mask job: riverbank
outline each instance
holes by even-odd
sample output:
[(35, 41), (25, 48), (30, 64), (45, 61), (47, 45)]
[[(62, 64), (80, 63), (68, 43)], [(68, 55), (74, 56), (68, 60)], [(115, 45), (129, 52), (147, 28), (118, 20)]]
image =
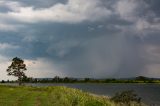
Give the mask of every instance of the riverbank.
[[(119, 104), (115, 104), (114, 102), (110, 101), (108, 97), (94, 95), (83, 91), (71, 88), (59, 86), (51, 87), (33, 87), (25, 86), (21, 87), (15, 86), (8, 86), (0, 85), (0, 106), (119, 106)], [(135, 104), (134, 104), (134, 106), (140, 106)]]

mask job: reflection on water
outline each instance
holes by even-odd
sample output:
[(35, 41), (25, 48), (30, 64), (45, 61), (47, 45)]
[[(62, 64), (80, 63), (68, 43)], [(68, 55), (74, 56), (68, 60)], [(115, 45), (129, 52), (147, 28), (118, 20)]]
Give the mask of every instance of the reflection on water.
[(83, 83), (71, 84), (67, 84), (57, 83), (59, 84), (51, 83), (38, 83), (36, 84), (30, 83), (25, 85), (38, 86), (64, 86), (80, 89), (84, 91), (85, 91), (101, 95), (112, 96), (117, 92), (127, 90), (133, 90), (137, 93), (139, 97), (142, 97), (142, 101), (149, 105), (156, 106), (160, 106), (160, 85), (158, 84), (100, 84)]

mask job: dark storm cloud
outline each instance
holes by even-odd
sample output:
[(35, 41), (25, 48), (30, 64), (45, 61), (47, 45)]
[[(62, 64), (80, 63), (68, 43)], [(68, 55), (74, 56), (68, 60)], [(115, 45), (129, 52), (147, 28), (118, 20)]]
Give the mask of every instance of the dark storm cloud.
[(150, 5), (150, 9), (154, 11), (154, 13), (156, 13), (159, 17), (160, 13), (160, 10), (159, 12), (160, 6), (159, 8), (160, 1), (158, 0), (147, 0), (144, 2), (146, 2)]
[[(1, 3), (6, 5), (4, 6), (0, 6), (0, 14), (3, 18), (0, 22), (0, 47), (7, 48), (1, 50), (0, 54), (6, 57), (13, 57), (17, 55), (24, 58), (38, 62), (39, 58), (43, 58), (55, 67), (61, 70), (56, 70), (62, 73), (66, 76), (85, 77), (128, 77), (140, 75), (143, 75), (156, 77), (160, 75), (157, 70), (157, 64), (160, 64), (158, 60), (160, 55), (159, 53), (160, 49), (158, 46), (160, 45), (159, 41), (160, 27), (159, 7), (158, 6), (159, 2), (155, 0), (146, 0), (148, 1), (140, 0), (99, 0), (87, 0), (89, 1), (81, 0), (60, 0), (46, 0), (48, 1), (40, 0), (23, 0), (19, 1), (15, 0), (16, 4), (9, 0)], [(53, 67), (48, 66), (51, 70), (55, 70)], [(152, 70), (158, 75), (152, 74)], [(14, 8), (9, 7), (14, 4)], [(85, 3), (89, 5), (81, 5)], [(152, 67), (156, 64), (156, 68)], [(32, 73), (35, 73), (34, 69)], [(55, 12), (57, 16), (54, 15)]]

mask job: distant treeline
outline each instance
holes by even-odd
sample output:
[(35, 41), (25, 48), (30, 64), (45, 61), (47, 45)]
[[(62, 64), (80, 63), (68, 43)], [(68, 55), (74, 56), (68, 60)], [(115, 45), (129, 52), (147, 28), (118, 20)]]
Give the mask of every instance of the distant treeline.
[[(38, 78), (24, 77), (22, 80), (23, 82), (28, 83), (160, 83), (160, 79), (150, 78), (149, 78), (142, 76), (137, 77), (133, 78), (127, 78), (129, 79), (125, 78), (121, 79), (110, 78), (102, 79), (86, 78), (72, 78), (66, 77), (62, 78), (58, 76), (53, 77), (55, 78)], [(17, 79), (16, 81), (11, 81), (7, 80), (7, 81), (2, 80), (1, 83), (17, 83)]]

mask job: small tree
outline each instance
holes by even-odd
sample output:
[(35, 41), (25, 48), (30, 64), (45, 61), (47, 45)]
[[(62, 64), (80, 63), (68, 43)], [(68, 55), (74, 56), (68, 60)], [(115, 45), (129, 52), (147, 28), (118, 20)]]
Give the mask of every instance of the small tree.
[(18, 82), (20, 86), (22, 83), (23, 76), (24, 78), (26, 76), (24, 72), (26, 69), (27, 71), (26, 66), (27, 65), (25, 65), (23, 60), (17, 57), (16, 57), (12, 59), (12, 63), (11, 64), (6, 71), (7, 71), (9, 76), (11, 75), (17, 77), (18, 77)]

